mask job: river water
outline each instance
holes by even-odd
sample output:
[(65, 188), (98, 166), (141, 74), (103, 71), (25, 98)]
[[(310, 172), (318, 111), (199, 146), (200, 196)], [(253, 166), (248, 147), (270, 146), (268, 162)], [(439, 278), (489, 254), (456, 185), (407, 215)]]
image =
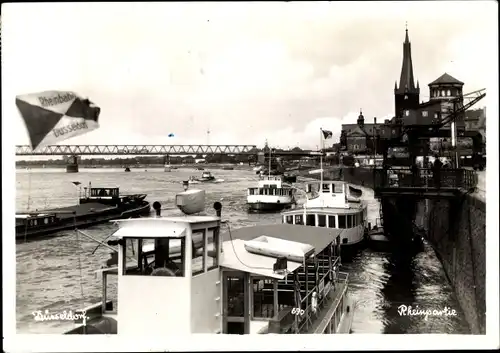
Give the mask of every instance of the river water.
[[(450, 333), (461, 334), (470, 333), (469, 329), (454, 293), (434, 252), (428, 244), (424, 244), (424, 251), (405, 261), (397, 260), (393, 255), (364, 249), (348, 263), (343, 263), (343, 270), (350, 274), (350, 292), (355, 301), (353, 333)], [(50, 322), (38, 322), (33, 319), (32, 311), (48, 309), (52, 313), (78, 309), (101, 300), (100, 280), (94, 273), (109, 257), (109, 250), (100, 247), (92, 254), (98, 244), (81, 235), (77, 236), (74, 231), (63, 231), (56, 237), (16, 245), (16, 312), (18, 333), (59, 333), (73, 327), (71, 322), (54, 321)], [(25, 211), (29, 205), (31, 210), (73, 205), (77, 200), (78, 190), (71, 181), (78, 181), (86, 186), (90, 181), (94, 187), (119, 187), (122, 194), (147, 193), (149, 202), (160, 201), (164, 210), (162, 215), (177, 215), (181, 213), (173, 205), (175, 194), (182, 191), (181, 181), (201, 172), (190, 169), (180, 169), (167, 173), (161, 169), (135, 170), (125, 174), (122, 169), (83, 169), (77, 174), (67, 174), (64, 169), (18, 169), (16, 177), (16, 211)], [(213, 170), (214, 177), (225, 179), (224, 183), (203, 185), (206, 191), (207, 213), (214, 213), (211, 205), (216, 201), (221, 201), (223, 208), (223, 219), (229, 219), (233, 228), (260, 224), (280, 223), (279, 214), (249, 214), (246, 210), (246, 189), (255, 185), (257, 178), (252, 170)], [(456, 316), (405, 316), (398, 313), (399, 305), (406, 305), (425, 310), (440, 310), (446, 307), (456, 310)], [(365, 201), (368, 205), (368, 218), (372, 223), (379, 215), (379, 206), (371, 190), (362, 188)], [(98, 239), (105, 239), (116, 227), (110, 223), (85, 229), (86, 233)], [(111, 276), (111, 288), (110, 299), (116, 298), (116, 284)]]

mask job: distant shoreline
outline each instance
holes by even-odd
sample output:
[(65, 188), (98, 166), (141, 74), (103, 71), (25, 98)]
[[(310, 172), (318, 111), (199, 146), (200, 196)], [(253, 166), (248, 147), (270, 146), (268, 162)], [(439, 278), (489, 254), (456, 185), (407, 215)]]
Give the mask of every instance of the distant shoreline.
[[(255, 166), (248, 166), (248, 164), (239, 165), (229, 164), (220, 164), (215, 163), (211, 164), (188, 164), (170, 165), (174, 168), (185, 169), (195, 169), (199, 168), (210, 169), (220, 169), (229, 167), (235, 170), (252, 170)], [(26, 166), (16, 166), (16, 170), (22, 170), (28, 168), (35, 169), (65, 169), (67, 165), (45, 165), (45, 168), (41, 165), (28, 165)], [(126, 166), (114, 165), (103, 165), (95, 166), (80, 164), (79, 167), (81, 169), (124, 169)], [(143, 169), (147, 168), (154, 169), (162, 169), (166, 167), (162, 164), (141, 164), (133, 166), (128, 166), (131, 170), (138, 169)]]

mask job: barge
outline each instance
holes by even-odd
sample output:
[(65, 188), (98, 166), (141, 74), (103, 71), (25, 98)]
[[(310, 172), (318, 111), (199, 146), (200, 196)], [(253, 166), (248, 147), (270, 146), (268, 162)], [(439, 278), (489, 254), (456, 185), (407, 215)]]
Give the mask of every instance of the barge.
[(37, 237), (46, 236), (64, 230), (87, 227), (117, 219), (136, 217), (150, 214), (150, 206), (149, 202), (145, 200), (147, 194), (120, 195), (119, 188), (92, 188), (89, 183), (89, 188), (85, 188), (85, 193), (79, 197), (79, 205), (50, 209), (34, 212), (16, 213), (16, 240), (30, 240)]

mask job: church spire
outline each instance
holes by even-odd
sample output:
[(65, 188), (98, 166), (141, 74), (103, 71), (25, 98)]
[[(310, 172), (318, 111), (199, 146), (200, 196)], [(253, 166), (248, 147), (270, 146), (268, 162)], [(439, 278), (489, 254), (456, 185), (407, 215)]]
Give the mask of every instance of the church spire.
[(411, 51), (411, 44), (409, 38), (408, 32), (408, 28), (406, 26), (405, 33), (405, 41), (403, 44), (403, 57), (402, 68), (400, 77), (399, 88), (397, 89), (397, 93), (419, 93), (415, 85), (412, 62)]

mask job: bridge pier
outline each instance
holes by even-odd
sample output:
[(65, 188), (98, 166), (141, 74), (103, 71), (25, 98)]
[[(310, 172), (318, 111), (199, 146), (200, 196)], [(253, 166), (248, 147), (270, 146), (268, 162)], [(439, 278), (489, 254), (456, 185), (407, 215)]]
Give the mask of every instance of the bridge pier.
[(69, 157), (68, 157), (67, 161), (66, 170), (67, 173), (78, 173), (79, 171), (78, 161), (78, 157), (77, 155), (73, 155)]

